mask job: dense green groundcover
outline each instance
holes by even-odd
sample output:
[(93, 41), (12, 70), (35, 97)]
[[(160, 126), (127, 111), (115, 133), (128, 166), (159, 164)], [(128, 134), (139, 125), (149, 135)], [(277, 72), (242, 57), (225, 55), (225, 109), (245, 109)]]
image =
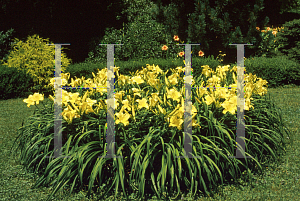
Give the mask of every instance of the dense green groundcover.
[[(105, 156), (106, 147), (105, 140), (105, 130), (106, 114), (96, 115), (85, 115), (80, 119), (75, 119), (74, 123), (69, 125), (63, 119), (63, 155), (72, 158), (45, 158), (53, 155), (53, 137), (54, 133), (53, 104), (48, 100), (37, 108), (33, 115), (29, 117), (19, 130), (16, 141), (21, 152), (20, 158), (23, 165), (31, 171), (38, 173), (39, 177), (35, 186), (52, 186), (53, 190), (50, 196), (64, 187), (76, 192), (81, 189), (106, 196), (103, 192), (110, 194), (125, 191), (128, 196), (156, 196), (160, 199), (167, 197), (178, 197), (180, 192), (193, 194), (202, 193), (209, 196), (221, 182), (230, 182), (242, 177), (246, 181), (250, 179), (252, 173), (263, 173), (264, 166), (270, 162), (275, 161), (284, 153), (286, 144), (290, 138), (290, 132), (283, 123), (282, 115), (270, 100), (268, 95), (261, 96), (253, 95), (252, 103), (255, 108), (245, 112), (246, 136), (246, 155), (253, 156), (255, 160), (228, 158), (235, 155), (235, 140), (236, 118), (230, 115), (220, 116), (214, 108), (203, 103), (197, 116), (197, 122), (201, 122), (201, 130), (193, 128), (193, 144), (194, 154), (203, 157), (199, 159), (179, 159), (175, 157), (184, 155), (183, 149), (184, 135), (180, 132), (176, 132), (171, 135), (170, 131), (164, 122), (163, 116), (156, 116), (147, 112), (137, 117), (139, 124), (131, 124), (125, 130), (121, 125), (116, 125), (116, 155), (125, 157), (121, 159), (97, 158), (99, 156)], [(129, 173), (136, 173), (131, 179)]]

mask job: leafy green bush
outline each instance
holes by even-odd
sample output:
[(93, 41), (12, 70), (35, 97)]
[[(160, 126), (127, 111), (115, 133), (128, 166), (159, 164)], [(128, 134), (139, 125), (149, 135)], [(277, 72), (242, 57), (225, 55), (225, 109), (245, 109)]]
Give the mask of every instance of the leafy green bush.
[(28, 97), (28, 95), (32, 94), (30, 90), (31, 87), (33, 87), (33, 78), (29, 75), (27, 74), (25, 70), (19, 70), (16, 68), (9, 68), (5, 66), (1, 65), (0, 66), (0, 91), (1, 91), (0, 95), (0, 99), (6, 100), (9, 99), (23, 97)]
[(67, 68), (67, 72), (70, 73), (70, 77), (73, 78), (75, 78), (75, 75), (78, 78), (85, 77), (86, 79), (89, 78), (93, 78), (92, 72), (95, 73), (99, 72), (96, 70), (99, 69), (99, 64), (98, 64), (91, 62), (85, 62), (83, 63), (78, 63), (71, 65)]
[[(107, 60), (107, 46), (105, 45), (97, 45), (99, 44), (123, 44), (122, 41), (122, 34), (120, 30), (116, 30), (112, 28), (106, 28), (105, 33), (105, 35), (102, 40), (95, 42), (97, 41), (94, 41), (95, 45), (95, 50), (90, 51), (88, 55), (89, 55), (89, 58), (86, 59), (86, 62), (101, 63), (105, 63)], [(115, 48), (114, 55), (115, 59), (120, 60), (121, 50), (122, 46), (118, 45), (116, 45)]]
[[(33, 77), (33, 79), (35, 86), (34, 90), (41, 93), (45, 90), (45, 91), (50, 93), (46, 86), (50, 83), (50, 79), (54, 77), (55, 53), (55, 46), (46, 44), (50, 44), (49, 39), (43, 39), (36, 35), (32, 35), (34, 36), (29, 36), (26, 42), (21, 41), (15, 37), (15, 44), (13, 45), (13, 49), (8, 56), (7, 62), (2, 64), (8, 67), (15, 67), (19, 69), (26, 69), (26, 72)], [(70, 64), (71, 60), (66, 57), (65, 53), (61, 52), (61, 61), (62, 65), (61, 66), (62, 72), (65, 72), (66, 67)]]
[[(106, 62), (107, 56), (107, 46), (97, 45), (95, 44), (124, 44), (121, 46), (115, 46), (115, 56), (116, 61), (124, 61), (140, 59), (157, 58), (174, 58), (179, 52), (184, 50), (183, 46), (179, 46), (172, 44), (173, 40), (173, 36), (168, 33), (162, 24), (156, 22), (152, 13), (156, 11), (157, 7), (152, 3), (145, 0), (132, 3), (126, 11), (122, 11), (128, 13), (129, 23), (122, 29), (124, 30), (106, 29), (105, 35), (102, 40), (94, 44), (96, 50), (90, 51), (88, 61)], [(163, 45), (168, 45), (168, 51), (162, 50)], [(148, 5), (145, 7), (140, 5)]]
[(198, 75), (202, 73), (202, 69), (204, 69), (200, 66), (207, 65), (215, 71), (219, 65), (222, 65), (222, 61), (220, 60), (219, 60), (212, 55), (209, 55), (211, 56), (200, 58), (202, 57), (197, 57), (192, 59), (192, 68), (194, 69), (193, 71), (193, 75)]
[[(107, 61), (103, 62), (87, 61), (83, 63), (70, 65), (67, 69), (67, 72), (70, 73), (70, 78), (76, 78), (74, 77), (81, 78), (82, 76), (86, 79), (90, 78), (93, 79), (92, 71), (95, 75), (98, 73), (98, 70), (102, 71), (100, 70), (107, 68)], [(121, 72), (119, 73), (126, 75), (130, 75), (130, 74), (128, 70), (133, 71), (141, 68), (142, 65), (145, 65), (145, 62), (139, 61), (138, 62), (134, 61), (129, 62), (127, 61), (116, 61), (115, 64), (116, 67), (120, 67), (119, 71)]]
[(264, 29), (259, 29), (259, 27), (257, 27), (257, 32), (261, 33), (260, 34), (259, 44), (258, 47), (259, 51), (255, 52), (255, 56), (259, 57), (264, 56), (268, 57), (269, 58), (280, 55), (284, 55), (282, 53), (278, 51), (279, 48), (283, 46), (282, 45), (278, 39), (281, 39), (276, 35), (280, 35), (281, 31), (285, 28), (284, 27), (280, 27), (274, 28), (266, 27), (264, 31)]
[[(214, 55), (217, 47), (222, 50), (236, 49), (236, 47), (228, 44), (243, 44), (250, 43), (254, 45), (248, 48), (250, 49), (257, 48), (258, 43), (257, 42), (258, 34), (256, 31), (257, 24), (267, 25), (269, 19), (266, 15), (262, 20), (258, 18), (263, 8), (264, 4), (264, 0), (256, 1), (230, 1), (218, 0), (214, 1), (194, 0), (194, 8), (193, 12), (188, 14), (188, 20), (187, 18), (188, 25), (186, 31), (188, 43), (200, 43), (202, 46), (195, 46), (195, 50), (199, 50), (200, 47)], [(167, 19), (166, 21), (170, 23)]]
[(299, 86), (300, 80), (300, 74), (299, 63), (289, 59), (287, 56), (277, 56), (272, 58), (262, 57), (256, 57), (250, 58), (245, 60), (244, 64), (246, 68), (246, 72), (254, 74), (268, 81), (268, 86), (271, 87), (276, 87), (285, 85), (290, 84), (298, 84)]
[[(138, 70), (142, 70), (148, 64), (152, 66), (154, 64), (159, 66), (162, 70), (167, 71), (168, 69), (175, 68), (180, 66), (184, 67), (184, 62), (183, 64), (184, 56), (183, 58), (169, 59), (155, 58), (151, 58), (141, 60), (137, 59), (133, 59), (128, 61), (115, 61), (115, 66), (120, 67), (119, 72), (120, 74), (130, 76), (130, 72), (135, 72)], [(98, 62), (92, 61), (87, 61), (84, 63), (71, 65), (67, 68), (67, 72), (69, 72), (71, 78), (75, 78), (75, 76), (80, 79), (83, 75), (86, 79), (89, 78), (93, 78), (92, 73), (98, 73), (98, 69), (101, 70), (107, 67), (107, 61), (96, 63)], [(192, 60), (193, 76), (198, 76), (201, 74), (202, 70), (201, 66), (206, 65), (210, 66), (214, 71), (220, 65), (222, 64), (222, 61), (217, 58), (214, 58), (212, 55), (208, 57), (193, 57)], [(168, 75), (172, 73), (169, 69)]]

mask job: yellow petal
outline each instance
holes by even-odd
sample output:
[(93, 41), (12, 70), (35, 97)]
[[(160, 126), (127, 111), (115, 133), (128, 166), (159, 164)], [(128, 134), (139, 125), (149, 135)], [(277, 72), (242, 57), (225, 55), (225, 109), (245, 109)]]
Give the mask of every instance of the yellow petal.
[(132, 114), (135, 121), (135, 116), (134, 103), (132, 106)]

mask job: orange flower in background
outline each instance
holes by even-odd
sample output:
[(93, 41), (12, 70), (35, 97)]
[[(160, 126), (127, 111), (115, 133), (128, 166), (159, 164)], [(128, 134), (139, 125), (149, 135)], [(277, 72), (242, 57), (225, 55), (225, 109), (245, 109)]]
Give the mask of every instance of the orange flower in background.
[(255, 27), (257, 28), (255, 29), (259, 31), (261, 29), (259, 27)]
[(198, 53), (200, 57), (201, 55), (201, 57), (204, 56), (204, 52), (200, 50)]
[(168, 48), (165, 44), (162, 48), (162, 50), (167, 50)]
[(174, 39), (175, 41), (179, 41), (179, 39), (178, 35), (174, 35)]
[[(204, 57), (204, 52), (200, 50), (198, 53), (198, 55), (202, 57), (203, 55)], [(184, 52), (181, 52), (177, 54), (180, 56), (181, 58), (184, 54)]]
[(184, 54), (184, 52), (179, 52), (181, 53), (178, 53), (181, 58)]
[[(266, 30), (262, 30), (260, 31), (265, 33), (269, 31), (272, 31), (272, 34), (275, 35), (275, 38), (279, 30), (280, 33), (281, 29), (283, 29), (283, 27), (279, 28), (281, 27), (274, 28), (272, 29), (269, 27), (267, 27)], [(258, 29), (260, 28), (256, 27), (257, 30), (260, 30)]]

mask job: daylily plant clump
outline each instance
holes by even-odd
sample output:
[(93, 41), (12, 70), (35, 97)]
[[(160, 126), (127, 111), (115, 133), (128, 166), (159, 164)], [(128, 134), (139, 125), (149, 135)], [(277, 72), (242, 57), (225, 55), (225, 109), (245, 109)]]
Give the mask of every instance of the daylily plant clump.
[[(274, 36), (276, 36), (276, 34), (282, 30), (283, 28), (284, 30), (284, 27), (280, 27), (274, 28), (266, 27), (265, 30), (261, 30), (261, 32), (267, 32), (271, 31)], [(258, 27), (256, 27), (256, 30), (260, 31), (260, 28)], [(284, 32), (283, 30), (282, 32)]]
[[(188, 191), (194, 194), (199, 191), (204, 192), (208, 195), (213, 186), (233, 179), (239, 178), (244, 170), (250, 175), (256, 167), (262, 169), (260, 162), (264, 161), (264, 156), (276, 158), (277, 150), (281, 150), (283, 146), (283, 131), (281, 119), (264, 95), (267, 91), (267, 81), (249, 73), (244, 73), (245, 123), (245, 138), (246, 144), (245, 155), (253, 157), (250, 162), (228, 157), (234, 155), (237, 148), (235, 130), (236, 126), (237, 100), (237, 66), (218, 66), (215, 71), (207, 65), (201, 66), (203, 72), (198, 76), (185, 75), (185, 69), (181, 66), (163, 72), (158, 65), (147, 65), (129, 76), (119, 74), (119, 67), (113, 67), (113, 73), (106, 68), (93, 75), (93, 79), (78, 78), (72, 79), (69, 83), (70, 73), (61, 73), (62, 87), (81, 87), (85, 89), (67, 91), (62, 88), (62, 115), (63, 119), (62, 124), (63, 135), (62, 152), (66, 158), (46, 158), (53, 155), (53, 130), (54, 122), (52, 107), (50, 112), (42, 111), (46, 118), (42, 119), (33, 117), (22, 129), (19, 139), (26, 138), (27, 141), (20, 141), (21, 153), (20, 157), (28, 167), (32, 167), (43, 174), (36, 183), (35, 187), (52, 183), (54, 189), (49, 198), (67, 185), (71, 185), (70, 194), (77, 187), (82, 188), (88, 184), (88, 196), (99, 186), (102, 196), (110, 192), (115, 185), (115, 197), (121, 186), (125, 197), (131, 193), (139, 192), (141, 198), (149, 188), (161, 199), (165, 192), (170, 196), (178, 197), (180, 191)], [(105, 158), (107, 152), (105, 140), (107, 125), (107, 81), (115, 78), (115, 73), (117, 77), (114, 83), (114, 98), (112, 102), (114, 106), (115, 128), (115, 151), (118, 158)], [(183, 144), (185, 137), (183, 130), (184, 116), (185, 81), (192, 84), (192, 137), (193, 143), (192, 155), (201, 157), (189, 158), (179, 158), (186, 156)], [(38, 104), (44, 99), (44, 95), (36, 93), (23, 101), (29, 106)], [(59, 101), (50, 95), (49, 99), (54, 102)], [(48, 85), (54, 87), (54, 77)], [(198, 55), (203, 56), (203, 52), (199, 50)], [(163, 45), (163, 49), (167, 51), (167, 47)], [(174, 41), (179, 38), (174, 36)], [(52, 182), (50, 178), (56, 178)], [(185, 54), (181, 52), (179, 56)]]
[[(116, 124), (122, 123), (126, 127), (129, 123), (129, 118), (135, 120), (136, 113), (142, 109), (151, 110), (155, 115), (164, 114), (170, 127), (177, 127), (179, 131), (182, 129), (184, 105), (184, 79), (191, 79), (191, 75), (183, 78), (179, 74), (185, 70), (181, 67), (177, 67), (177, 70), (171, 69), (173, 74), (167, 77), (165, 73), (157, 66), (147, 64), (147, 69), (143, 68), (141, 72), (137, 71), (136, 75), (131, 78), (118, 73), (118, 67), (113, 69), (118, 75), (118, 79), (115, 85), (115, 100), (114, 105), (118, 112), (115, 113), (116, 117)], [(217, 108), (223, 107), (223, 114), (229, 113), (233, 115), (236, 114), (237, 102), (237, 96), (236, 92), (237, 82), (235, 74), (237, 67), (229, 70), (229, 66), (218, 67), (215, 73), (208, 65), (204, 65), (202, 73), (207, 80), (206, 84), (203, 80), (199, 86), (195, 85), (194, 79), (192, 77), (192, 86), (197, 87), (216, 87), (216, 89), (212, 88), (202, 88), (192, 89), (198, 95), (194, 97), (200, 105), (203, 101), (208, 105), (215, 104)], [(85, 88), (90, 87), (82, 98), (76, 93), (72, 93), (62, 89), (63, 94), (62, 99), (62, 103), (64, 108), (63, 115), (64, 119), (70, 124), (74, 118), (79, 118), (84, 114), (93, 113), (98, 115), (100, 110), (107, 110), (107, 100), (102, 99), (98, 100), (93, 100), (87, 97), (99, 92), (103, 96), (107, 91), (106, 86), (107, 76), (107, 68), (98, 72), (96, 77), (93, 72), (94, 79), (90, 79), (85, 80), (84, 77), (75, 79), (71, 78), (71, 87), (82, 86)], [(268, 82), (251, 74), (245, 76), (245, 110), (249, 110), (251, 106), (251, 94), (257, 94), (262, 95), (268, 91), (264, 85)], [(34, 101), (43, 100), (43, 97), (39, 94), (35, 94), (24, 100), (29, 105), (34, 105)], [(235, 83), (226, 86), (226, 80), (227, 72), (231, 72)], [(192, 105), (193, 126), (200, 126), (194, 119), (198, 112), (195, 106)], [(70, 75), (62, 73), (62, 80), (63, 86), (67, 85), (67, 81)], [(54, 77), (51, 80), (52, 87), (54, 84)], [(54, 97), (50, 95), (50, 99), (54, 102)], [(104, 88), (93, 88), (101, 85)], [(219, 88), (221, 87), (231, 87), (229, 88)]]
[[(117, 154), (120, 154), (120, 150), (124, 151), (124, 155), (130, 154), (130, 158), (135, 156), (124, 147), (130, 140), (140, 138), (140, 134), (136, 135), (128, 132), (130, 123), (134, 127), (138, 127), (144, 124), (138, 125), (138, 121), (136, 121), (136, 116), (147, 111), (151, 111), (155, 117), (163, 116), (168, 126), (177, 128), (177, 131), (172, 131), (172, 138), (179, 132), (183, 130), (184, 114), (184, 79), (191, 79), (192, 86), (199, 87), (217, 87), (215, 88), (202, 88), (192, 89), (192, 121), (193, 128), (198, 127), (198, 129), (193, 129), (193, 134), (197, 134), (205, 122), (197, 122), (195, 118), (199, 110), (200, 104), (213, 105), (217, 108), (221, 109), (224, 116), (227, 113), (234, 117), (236, 113), (237, 105), (237, 96), (236, 92), (237, 82), (235, 74), (238, 68), (235, 65), (231, 70), (228, 66), (218, 67), (215, 72), (208, 66), (202, 66), (203, 69), (202, 74), (207, 81), (201, 80), (202, 75), (196, 81), (190, 76), (182, 78), (180, 75), (185, 69), (177, 66), (177, 70), (171, 69), (173, 75), (167, 76), (168, 70), (165, 74), (158, 66), (151, 66), (147, 63), (147, 68), (137, 72), (133, 77), (119, 75), (118, 67), (113, 69), (119, 77), (115, 83), (114, 105), (115, 107), (115, 125), (122, 124), (123, 133), (118, 134), (126, 140), (118, 145), (118, 149)], [(85, 114), (92, 114), (99, 115), (107, 112), (107, 101), (105, 98), (107, 91), (107, 68), (97, 72), (97, 76), (93, 73), (94, 78), (85, 80), (84, 77), (72, 79), (70, 85), (74, 87), (76, 86), (91, 87), (81, 98), (78, 92), (72, 93), (62, 89), (63, 94), (62, 99), (62, 105), (64, 109), (62, 113), (63, 119), (71, 125), (75, 118), (80, 118)], [(245, 110), (250, 110), (251, 106), (252, 94), (258, 94), (262, 96), (267, 90), (264, 86), (267, 82), (251, 74), (245, 76)], [(35, 94), (24, 100), (29, 106), (40, 100), (43, 100), (43, 96), (39, 94)], [(138, 180), (144, 177), (138, 175), (141, 170), (136, 166), (132, 166), (129, 172), (130, 176), (129, 183), (134, 181), (130, 177), (136, 175)], [(68, 85), (69, 73), (62, 73), (62, 81), (63, 85)], [(231, 71), (235, 84), (225, 84)], [(95, 168), (92, 173), (94, 175), (89, 184), (89, 193), (92, 187), (91, 182), (95, 179), (95, 175), (94, 171), (100, 171)], [(145, 187), (145, 183), (140, 183), (139, 187), (142, 195)], [(97, 92), (102, 97), (95, 100), (88, 97), (96, 96)], [(223, 157), (230, 154), (226, 148), (217, 148), (226, 152)], [(80, 133), (73, 135), (87, 135), (90, 131), (83, 133), (83, 129)], [(124, 171), (124, 163), (129, 163), (126, 159), (119, 171)], [(144, 142), (134, 149), (140, 149)], [(169, 133), (164, 140), (167, 144)], [(54, 102), (54, 97), (50, 95), (50, 99)], [(54, 83), (54, 77), (51, 81), (52, 87)], [(223, 86), (233, 88), (217, 88)], [(153, 126), (148, 132), (153, 132)], [(91, 88), (98, 86), (105, 88)], [(197, 86), (198, 80), (202, 83)], [(109, 75), (112, 79), (115, 75)], [(67, 144), (71, 142), (69, 137)], [(163, 132), (171, 133), (168, 130)], [(199, 103), (195, 105), (195, 100)], [(202, 144), (198, 141), (194, 143)], [(107, 128), (107, 122), (104, 127)], [(152, 138), (152, 134), (148, 136)], [(137, 157), (134, 161), (138, 161)], [(221, 171), (216, 167), (217, 171)], [(148, 167), (141, 165), (144, 168)], [(172, 179), (171, 183), (175, 182)], [(230, 141), (234, 140), (229, 138)]]
[(265, 30), (260, 30), (260, 28), (258, 27), (256, 27), (256, 30), (262, 33), (260, 33), (260, 34), (262, 38), (262, 42), (259, 46), (259, 47), (264, 54), (262, 55), (267, 55), (264, 53), (268, 52), (267, 53), (273, 50), (276, 52), (278, 51), (278, 47), (279, 49), (282, 45), (276, 39), (277, 33), (283, 32), (284, 27), (281, 27), (273, 28), (273, 25), (272, 28), (268, 27), (265, 27)]

